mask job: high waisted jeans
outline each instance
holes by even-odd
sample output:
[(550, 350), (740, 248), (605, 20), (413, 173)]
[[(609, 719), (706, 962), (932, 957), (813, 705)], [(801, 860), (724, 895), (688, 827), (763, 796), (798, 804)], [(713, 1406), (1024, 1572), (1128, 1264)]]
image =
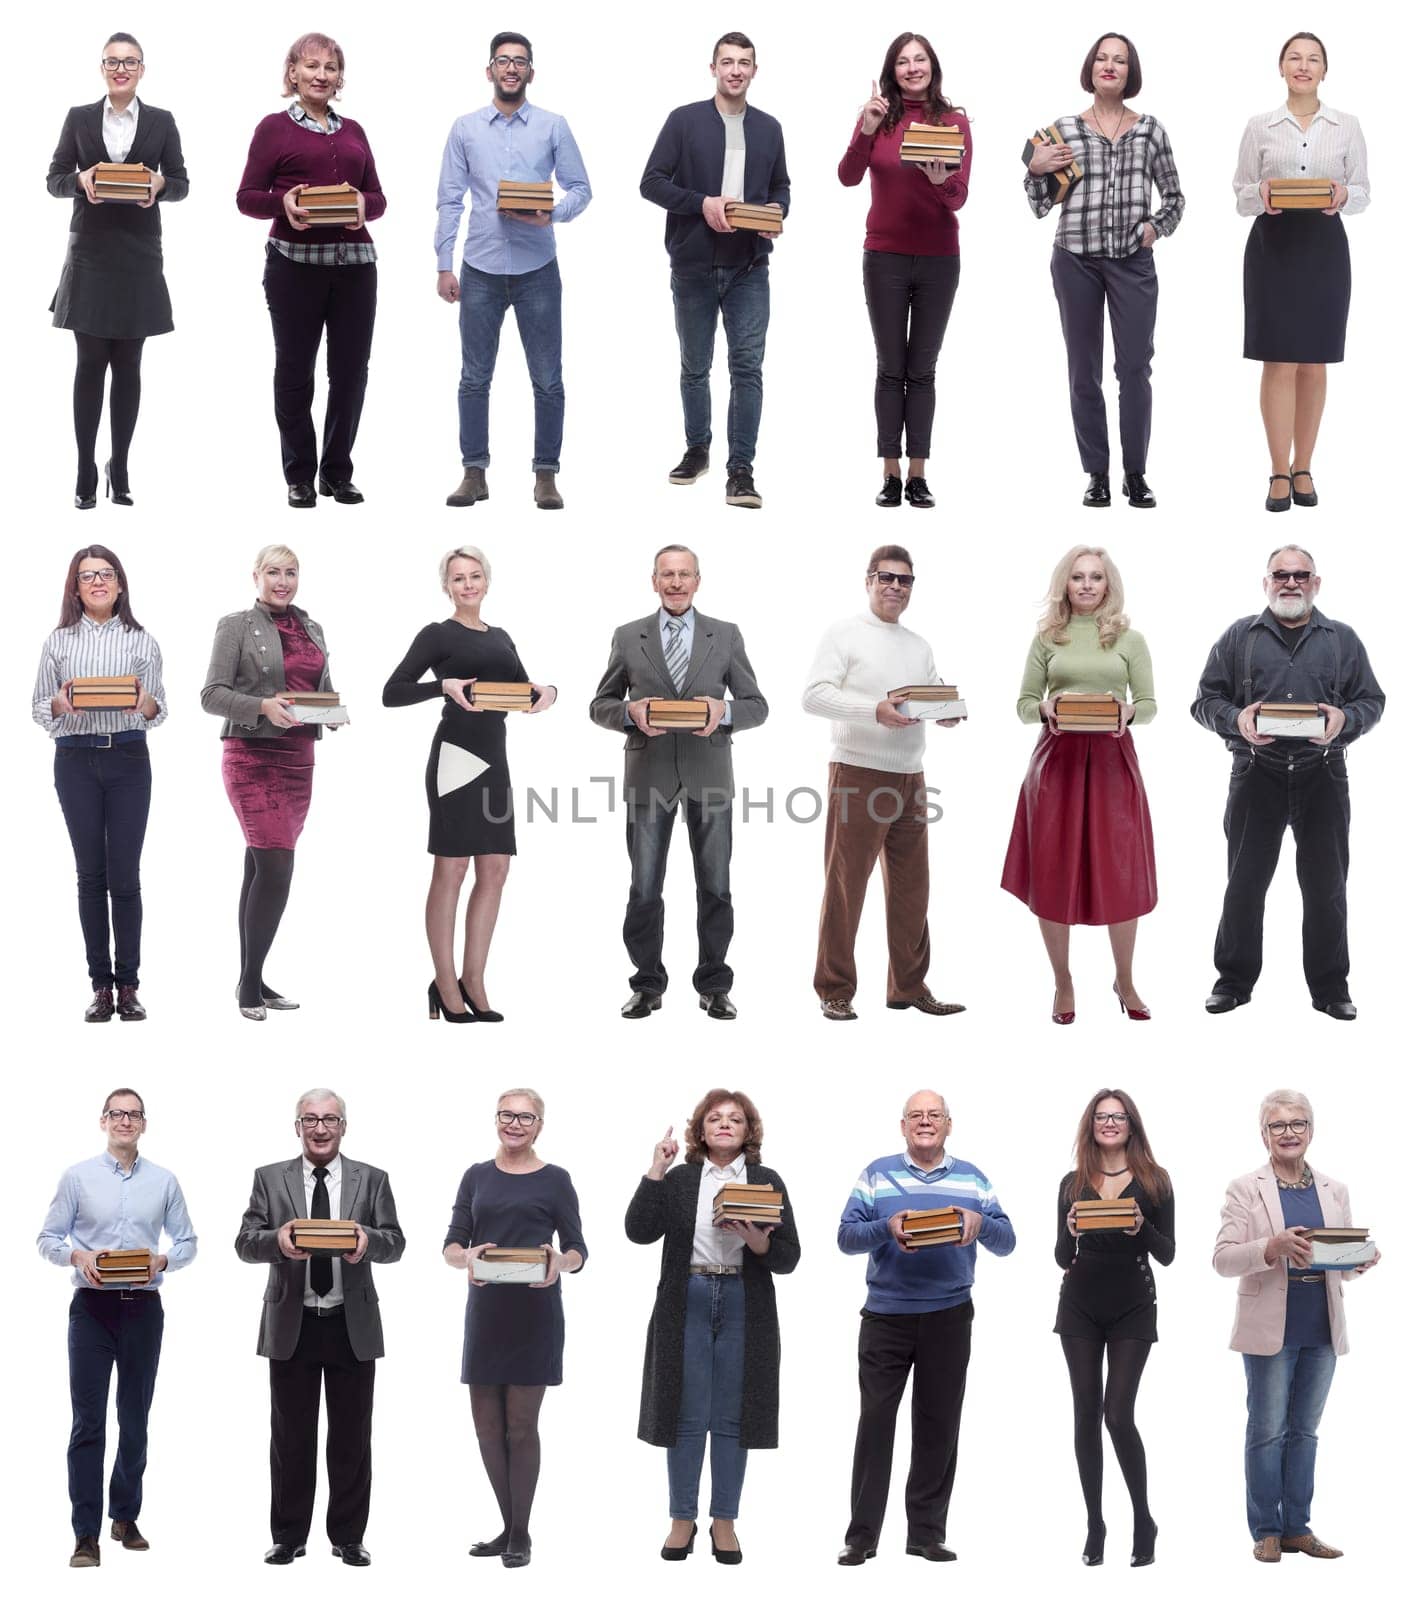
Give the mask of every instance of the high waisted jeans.
[(742, 1277), (691, 1275), (687, 1285), (682, 1382), (676, 1442), (667, 1452), (671, 1518), (692, 1521), (697, 1517), (699, 1484), (707, 1435), (711, 1435), (710, 1468), (711, 1472), (710, 1517), (735, 1520), (748, 1454), (739, 1444), (745, 1350), (745, 1316)]

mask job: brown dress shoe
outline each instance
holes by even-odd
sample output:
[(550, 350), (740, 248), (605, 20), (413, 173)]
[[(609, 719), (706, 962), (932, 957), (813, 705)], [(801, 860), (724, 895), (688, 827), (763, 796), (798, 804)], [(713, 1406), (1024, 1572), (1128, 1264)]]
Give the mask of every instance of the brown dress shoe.
[(138, 991), (136, 985), (121, 985), (118, 990), (117, 1011), (120, 1021), (145, 1020), (148, 1014), (138, 998)]
[(85, 1535), (78, 1538), (68, 1564), (72, 1568), (98, 1567), (102, 1558), (96, 1535)]
[(446, 499), (446, 505), (453, 507), (466, 507), (488, 499), (489, 493), (486, 481), (485, 470), (480, 468), (466, 468), (462, 480), (457, 488)]
[(1335, 1559), (1343, 1556), (1343, 1550), (1327, 1545), (1310, 1532), (1300, 1535), (1283, 1537), (1280, 1541), (1280, 1550), (1285, 1553), (1302, 1553), (1314, 1558), (1325, 1559)]
[(886, 1002), (888, 1008), (897, 1010), (916, 1009), (928, 1015), (944, 1016), (962, 1013), (966, 1009), (962, 1004), (940, 1002), (927, 991), (909, 1000), (895, 1000)]
[(145, 1551), (150, 1548), (149, 1541), (140, 1533), (136, 1522), (129, 1521), (113, 1520), (111, 1528), (111, 1538), (122, 1543), (124, 1549), (135, 1551)]
[(105, 1023), (112, 1019), (115, 1009), (112, 989), (108, 987), (94, 988), (91, 1003), (85, 1008), (84, 1019), (86, 1023)]
[(1253, 1549), (1253, 1555), (1256, 1560), (1268, 1564), (1278, 1563), (1281, 1559), (1281, 1541), (1278, 1535), (1268, 1535), (1255, 1542)]
[(824, 1016), (829, 1020), (856, 1020), (857, 1014), (849, 1001), (838, 999), (821, 1000), (821, 1009)]
[(536, 506), (540, 509), (562, 509), (564, 505), (563, 499), (557, 488), (555, 472), (547, 470), (537, 470), (535, 474), (534, 499)]

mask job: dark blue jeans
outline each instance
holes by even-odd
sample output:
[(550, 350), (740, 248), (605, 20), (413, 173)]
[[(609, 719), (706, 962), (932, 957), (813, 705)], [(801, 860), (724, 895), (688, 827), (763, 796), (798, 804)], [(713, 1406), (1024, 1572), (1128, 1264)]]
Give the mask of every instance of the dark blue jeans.
[(691, 1275), (687, 1284), (681, 1393), (676, 1442), (667, 1452), (671, 1518), (692, 1521), (697, 1518), (699, 1485), (707, 1436), (711, 1436), (710, 1461), (710, 1517), (736, 1520), (748, 1453), (739, 1443), (745, 1351), (745, 1316), (742, 1277)]
[(486, 468), (489, 464), (489, 398), (505, 312), (513, 308), (534, 394), (534, 470), (559, 471), (565, 407), (561, 362), (561, 280), (555, 259), (543, 267), (521, 275), (498, 275), (481, 272), (464, 263), (460, 277), (459, 323), (462, 343), (462, 367), (458, 393), (461, 456), (464, 468)]
[[(732, 988), (733, 972), (726, 959), (734, 928), (730, 886), (732, 835), (732, 801), (723, 796), (703, 802), (686, 798), (682, 802), (696, 880), (697, 902), (698, 961), (693, 977), (694, 990), (701, 994), (726, 993)], [(626, 840), (631, 863), (631, 886), (623, 928), (624, 944), (635, 969), (630, 981), (633, 989), (656, 995), (664, 993), (668, 979), (662, 960), (664, 925), (663, 888), (673, 823), (678, 806), (627, 798)]]
[(763, 264), (736, 268), (710, 268), (704, 271), (670, 274), (681, 360), (680, 387), (687, 447), (707, 449), (711, 441), (711, 399), (709, 383), (717, 323), (721, 313), (728, 350), (730, 397), (728, 416), (728, 471), (753, 466), (762, 407), (762, 367), (770, 310), (768, 267)]
[(67, 1459), (74, 1536), (99, 1535), (103, 1511), (103, 1471), (109, 1386), (114, 1364), (118, 1370), (117, 1403), (119, 1446), (109, 1485), (108, 1515), (115, 1520), (135, 1521), (141, 1511), (143, 1475), (147, 1457), (147, 1422), (160, 1355), (164, 1317), (159, 1292), (79, 1289), (69, 1309), (68, 1344), (72, 1423)]
[(1247, 1513), (1252, 1538), (1257, 1541), (1269, 1535), (1293, 1537), (1310, 1532), (1309, 1517), (1314, 1488), (1317, 1433), (1337, 1360), (1332, 1345), (1283, 1349), (1271, 1356), (1244, 1355), (1248, 1410), (1245, 1449)]
[[(139, 868), (151, 793), (151, 769), (145, 741), (136, 740), (106, 748), (56, 747), (54, 782), (71, 840), (77, 870), (78, 902), (90, 980), (95, 987), (138, 984), (142, 915)], [(110, 899), (112, 903), (113, 950), (110, 954)]]

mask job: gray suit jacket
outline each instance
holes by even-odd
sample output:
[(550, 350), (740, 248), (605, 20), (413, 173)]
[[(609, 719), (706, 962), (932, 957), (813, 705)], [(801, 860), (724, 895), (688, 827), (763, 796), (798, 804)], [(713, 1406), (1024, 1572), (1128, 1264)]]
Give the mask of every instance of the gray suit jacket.
[[(219, 621), (201, 699), (203, 710), (224, 718), (221, 738), (251, 738), (280, 737), (286, 730), (276, 727), (260, 713), (261, 701), (286, 692), (283, 652), (279, 635), (268, 611), (258, 603), (246, 611), (229, 614)], [(321, 627), (302, 610), (292, 605), (289, 611), (299, 619), (312, 642), (326, 655), (318, 686), (321, 691), (332, 692), (327, 646)], [(322, 737), (324, 729), (316, 726), (316, 737)]]
[[(257, 1354), (279, 1361), (293, 1356), (302, 1324), (306, 1262), (289, 1260), (280, 1253), (275, 1234), (285, 1222), (307, 1215), (301, 1157), (256, 1169), (251, 1198), (234, 1246), (242, 1261), (269, 1263)], [(357, 1265), (341, 1262), (346, 1326), (352, 1352), (359, 1361), (382, 1357), (384, 1350), (378, 1298), (372, 1279), (371, 1263), (399, 1261), (406, 1244), (386, 1172), (341, 1155), (342, 1173), (341, 1209), (343, 1218), (360, 1223), (369, 1239), (366, 1255)]]
[[(591, 720), (612, 731), (625, 732), (625, 788), (629, 802), (648, 803), (651, 793), (664, 803), (682, 796), (725, 803), (735, 793), (731, 749), (733, 735), (760, 725), (767, 718), (768, 704), (759, 689), (737, 625), (710, 617), (694, 609), (694, 639), (683, 690), (677, 692), (663, 657), (658, 612), (615, 629), (607, 667), (590, 708)], [(719, 728), (706, 739), (688, 731), (671, 731), (651, 739), (632, 726), (626, 731), (626, 702), (643, 698), (691, 699), (703, 695), (732, 700), (731, 726)]]

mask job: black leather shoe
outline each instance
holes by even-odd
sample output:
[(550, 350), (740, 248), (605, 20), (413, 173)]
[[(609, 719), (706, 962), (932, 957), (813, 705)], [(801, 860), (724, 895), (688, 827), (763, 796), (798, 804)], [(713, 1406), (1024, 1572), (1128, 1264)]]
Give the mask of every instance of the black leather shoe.
[(755, 486), (751, 470), (743, 468), (733, 470), (728, 476), (725, 493), (725, 500), (728, 505), (752, 509), (761, 508), (762, 499)]
[(1210, 994), (1205, 1001), (1205, 1009), (1210, 1014), (1224, 1014), (1250, 1002), (1250, 996), (1237, 996), (1216, 991)]
[(97, 1538), (94, 1534), (77, 1537), (74, 1550), (68, 1564), (72, 1568), (98, 1567), (101, 1562), (101, 1553)]
[(502, 1563), (505, 1567), (514, 1568), (527, 1566), (531, 1559), (530, 1539), (523, 1535), (509, 1541), (508, 1547), (501, 1556)]
[(84, 1020), (88, 1023), (105, 1023), (112, 1019), (115, 1009), (112, 989), (108, 987), (94, 988), (91, 1004), (85, 1009)]
[(1288, 486), (1285, 494), (1277, 497), (1267, 492), (1265, 502), (1265, 511), (1270, 512), (1285, 512), (1289, 510), (1293, 502), (1292, 487), (1292, 477), (1287, 474), (1271, 474), (1269, 481), (1270, 486), (1276, 481), (1283, 482)]
[(942, 1540), (923, 1543), (908, 1543), (905, 1548), (906, 1554), (920, 1557), (933, 1562), (951, 1562), (957, 1559), (955, 1552), (949, 1549)]
[(331, 1554), (347, 1565), (355, 1567), (368, 1567), (371, 1563), (370, 1554), (364, 1545), (358, 1542), (331, 1546)]
[(497, 1557), (503, 1555), (508, 1546), (508, 1535), (505, 1530), (492, 1540), (476, 1542), (469, 1548), (469, 1555), (475, 1557)]
[(113, 1540), (120, 1542), (127, 1551), (146, 1551), (150, 1549), (149, 1541), (141, 1534), (135, 1521), (114, 1520), (111, 1525), (110, 1536)]
[(700, 1008), (704, 1010), (709, 1018), (715, 1020), (734, 1020), (737, 1016), (737, 1009), (727, 992), (701, 994), (699, 998)]
[(621, 1008), (621, 1018), (635, 1020), (645, 1018), (662, 1006), (662, 996), (644, 991), (633, 991), (630, 998)]
[(460, 993), (467, 1008), (476, 1022), (495, 1023), (504, 1021), (504, 1014), (492, 1009), (480, 1010), (472, 1000), (460, 978), (458, 984)]
[(83, 510), (94, 509), (96, 505), (96, 491), (85, 494), (76, 493), (74, 499), (75, 509)]
[(693, 1523), (688, 1543), (683, 1546), (662, 1546), (660, 1553), (662, 1558), (667, 1561), (685, 1561), (693, 1551), (697, 1534), (697, 1524)]
[(317, 502), (315, 489), (312, 483), (307, 482), (288, 484), (287, 498), (289, 507), (293, 509), (309, 509), (314, 508)]
[(364, 497), (351, 480), (338, 481), (328, 480), (322, 477), (319, 481), (318, 488), (320, 494), (332, 498), (339, 504), (351, 505), (363, 503)]
[(1108, 473), (1090, 473), (1089, 481), (1082, 500), (1084, 507), (1092, 508), (1107, 507), (1111, 505), (1110, 479)]
[(119, 985), (116, 1010), (121, 1021), (146, 1020), (147, 1012), (138, 998), (137, 988), (133, 985)]
[(1154, 509), (1157, 503), (1154, 494), (1147, 484), (1142, 472), (1128, 472), (1124, 474), (1123, 492), (1133, 508), (1142, 509)]
[(490, 498), (484, 468), (465, 468), (463, 477), (457, 489), (447, 496), (445, 504), (451, 507), (467, 507)]
[(709, 450), (705, 447), (691, 447), (686, 449), (684, 456), (669, 474), (669, 483), (678, 486), (689, 486), (707, 473), (709, 462)]
[(715, 1561), (721, 1564), (730, 1565), (737, 1565), (742, 1563), (743, 1556), (741, 1547), (735, 1543), (734, 1547), (728, 1548), (718, 1546), (710, 1529), (711, 1550)]
[[(1318, 496), (1313, 486), (1313, 476), (1308, 470), (1295, 467), (1291, 472), (1291, 492), (1293, 503), (1300, 507), (1313, 507), (1318, 505)], [(1308, 479), (1311, 488), (1306, 492), (1299, 489), (1296, 480), (1302, 477)]]
[(875, 1557), (876, 1551), (875, 1547), (867, 1548), (848, 1544), (838, 1553), (837, 1564), (843, 1566), (858, 1566)]
[(280, 1565), (292, 1564), (293, 1560), (306, 1554), (306, 1548), (305, 1544), (295, 1545), (278, 1543), (270, 1547), (263, 1558), (265, 1564)]
[(878, 507), (889, 508), (898, 507), (902, 504), (903, 486), (901, 478), (894, 474), (886, 474), (881, 489), (875, 498), (875, 503)]
[(904, 486), (904, 499), (914, 508), (933, 508), (936, 503), (924, 478), (916, 476), (908, 478)]
[(103, 471), (106, 498), (110, 499), (115, 506), (132, 507), (133, 501), (126, 480), (126, 473), (123, 474), (121, 483), (115, 480), (112, 470), (112, 461), (105, 463)]
[(1356, 1020), (1358, 1014), (1356, 1006), (1351, 1000), (1339, 1000), (1326, 1003), (1316, 1001), (1312, 1002), (1313, 1008), (1322, 1012), (1336, 1020), (1345, 1021)]

